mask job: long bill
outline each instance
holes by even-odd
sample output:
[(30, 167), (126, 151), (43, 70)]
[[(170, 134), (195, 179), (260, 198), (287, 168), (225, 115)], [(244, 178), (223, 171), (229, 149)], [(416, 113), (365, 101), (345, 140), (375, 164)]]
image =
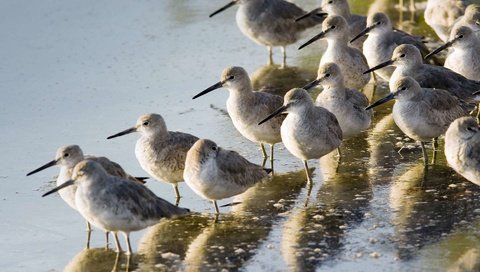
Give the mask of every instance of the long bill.
[(219, 88), (223, 87), (224, 83), (225, 83), (224, 81), (220, 81), (218, 82), (201, 92), (194, 96), (192, 99), (195, 99), (208, 93)]
[(32, 171), (25, 175), (28, 176), (29, 176), (36, 173), (48, 168), (56, 165), (57, 164), (57, 160), (53, 160), (44, 165)]
[(64, 183), (58, 186), (42, 195), (42, 197), (43, 197), (47, 196), (64, 188), (70, 186), (74, 184), (74, 180), (69, 180)]
[(307, 90), (309, 90), (316, 86), (320, 83), (320, 79), (316, 79), (306, 85), (302, 87), (302, 89)]
[(132, 128), (127, 129), (116, 134), (112, 135), (106, 138), (109, 139), (115, 138), (117, 137), (132, 133), (137, 131), (137, 128), (136, 127), (132, 127)]
[(437, 54), (442, 51), (452, 46), (453, 44), (456, 40), (456, 38), (451, 41), (448, 42), (434, 50), (425, 56), (424, 59), (427, 60), (432, 57), (432, 56)]
[(282, 106), (273, 112), (257, 124), (260, 125), (266, 122), (274, 117), (279, 114), (285, 111), (288, 107), (288, 105), (284, 105)]
[(395, 98), (395, 93), (390, 93), (390, 94), (378, 100), (367, 107), (366, 106), (365, 110), (368, 110), (374, 107), (378, 106), (387, 102)]
[(298, 49), (299, 50), (300, 50), (305, 47), (314, 42), (324, 37), (329, 30), (329, 29), (326, 30), (321, 32), (309, 40), (305, 43), (301, 45)]
[(324, 12), (323, 13), (321, 8), (317, 8), (295, 19), (295, 22), (298, 22), (306, 18), (313, 16), (317, 16), (322, 17), (328, 15), (328, 14)]
[(370, 32), (376, 25), (374, 25), (376, 24), (372, 25), (368, 27), (367, 27), (358, 34), (352, 39), (351, 38), (350, 43), (352, 43), (356, 40), (360, 38)]
[(219, 13), (235, 5), (236, 3), (237, 5), (238, 0), (234, 0), (228, 3), (228, 4), (217, 10), (209, 15), (210, 18)]
[(363, 74), (367, 74), (374, 71), (385, 67), (393, 64), (394, 62), (394, 60), (389, 60), (385, 62), (373, 67), (368, 70), (364, 72), (363, 73)]

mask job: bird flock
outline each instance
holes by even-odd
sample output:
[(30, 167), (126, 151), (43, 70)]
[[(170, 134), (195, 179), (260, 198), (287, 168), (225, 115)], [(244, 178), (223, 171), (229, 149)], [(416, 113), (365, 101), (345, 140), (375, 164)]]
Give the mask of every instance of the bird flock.
[[(120, 165), (104, 157), (86, 156), (78, 145), (61, 146), (57, 151), (54, 160), (30, 172), (28, 176), (53, 166), (60, 166), (55, 188), (42, 196), (58, 192), (63, 200), (85, 218), (88, 230), (93, 226), (105, 231), (108, 246), (109, 232), (113, 232), (117, 253), (122, 250), (116, 233), (124, 233), (128, 254), (132, 254), (129, 233), (157, 224), (161, 219), (185, 215), (193, 211), (178, 206), (181, 196), (177, 183), (184, 181), (199, 196), (212, 202), (217, 216), (219, 212), (217, 201), (240, 194), (274, 174), (274, 145), (282, 143), (291, 154), (303, 162), (309, 187), (313, 183), (307, 160), (320, 158), (336, 150), (341, 157), (340, 147), (343, 140), (355, 136), (369, 128), (372, 122), (373, 108), (393, 99), (397, 100), (392, 109), (394, 121), (404, 134), (421, 143), (425, 167), (429, 165), (425, 144), (433, 140), (434, 155), (431, 163), (435, 163), (435, 151), (439, 137), (445, 134), (445, 155), (450, 166), (460, 175), (480, 186), (480, 128), (476, 119), (471, 116), (478, 108), (480, 85), (480, 6), (472, 4), (458, 12), (458, 18), (448, 27), (441, 29), (449, 33), (440, 35), (445, 45), (430, 51), (423, 38), (395, 29), (387, 14), (377, 12), (364, 16), (351, 14), (347, 0), (323, 0), (318, 8), (306, 12), (295, 4), (282, 0), (234, 0), (209, 15), (212, 17), (233, 6), (237, 6), (236, 21), (241, 32), (256, 43), (267, 47), (269, 63), (272, 63), (272, 47), (282, 47), (284, 67), (286, 63), (286, 47), (297, 42), (317, 27), (321, 31), (299, 46), (299, 50), (322, 39), (327, 41), (327, 48), (320, 60), (316, 79), (301, 88), (292, 88), (283, 97), (254, 89), (248, 74), (242, 67), (233, 66), (224, 69), (218, 82), (195, 95), (194, 100), (217, 89), (225, 88), (230, 92), (225, 106), (235, 128), (247, 139), (260, 145), (264, 161), (262, 166), (250, 162), (236, 152), (219, 147), (213, 140), (199, 138), (187, 133), (169, 131), (165, 121), (160, 114), (153, 113), (141, 115), (132, 127), (107, 137), (111, 139), (136, 132), (140, 134), (135, 146), (135, 155), (143, 170), (152, 178), (172, 184), (177, 202), (173, 204), (155, 195), (145, 184), (146, 177), (135, 177), (125, 172)], [(389, 81), (390, 93), (372, 104), (360, 90), (373, 78)], [(437, 6), (427, 5), (426, 18), (436, 30), (442, 27), (433, 23)], [(440, 66), (435, 54), (448, 49), (444, 65)], [(309, 92), (317, 86), (321, 86), (323, 90), (314, 101)], [(264, 168), (266, 159), (270, 157), (270, 168)], [(269, 154), (264, 145), (270, 145)]]

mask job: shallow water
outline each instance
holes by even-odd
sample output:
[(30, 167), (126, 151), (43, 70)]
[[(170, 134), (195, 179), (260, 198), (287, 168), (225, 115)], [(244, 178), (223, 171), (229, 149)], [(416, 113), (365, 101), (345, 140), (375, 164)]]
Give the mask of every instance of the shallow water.
[[(255, 87), (281, 93), (295, 86), (300, 86), (315, 77), (317, 64), (326, 44), (318, 43), (298, 52), (295, 45), (288, 48), (288, 69), (265, 65), (267, 58), (266, 50), (244, 37), (236, 27), (233, 8), (210, 19), (206, 16), (225, 1), (71, 1), (49, 0), (41, 1), (9, 0), (0, 2), (0, 29), (4, 36), (0, 45), (0, 86), (4, 103), (0, 109), (2, 151), (0, 177), (1, 250), (0, 265), (5, 271), (109, 271), (113, 269), (164, 270), (260, 270), (283, 271), (288, 270), (429, 271), (478, 267), (480, 234), (480, 189), (460, 177), (446, 165), (443, 152), (439, 152), (438, 164), (425, 172), (422, 167), (421, 150), (398, 130), (389, 114), (392, 103), (377, 108), (372, 128), (355, 138), (346, 140), (342, 146), (343, 158), (339, 163), (333, 154), (309, 163), (314, 170), (314, 186), (308, 198), (302, 164), (278, 144), (275, 177), (232, 200), (223, 200), (221, 204), (238, 201), (242, 204), (223, 210), (218, 223), (213, 221), (211, 204), (197, 196), (183, 183), (180, 187), (182, 195), (181, 205), (199, 213), (186, 218), (164, 221), (148, 229), (131, 235), (135, 253), (129, 263), (123, 255), (117, 260), (113, 251), (103, 250), (103, 232), (96, 230), (92, 233), (92, 249), (84, 250), (85, 222), (57, 196), (41, 198), (41, 194), (51, 188), (58, 169), (49, 169), (27, 178), (26, 173), (53, 159), (57, 147), (66, 144), (79, 144), (86, 153), (106, 156), (118, 162), (131, 173), (140, 176), (145, 175), (134, 157), (134, 146), (138, 134), (107, 141), (105, 137), (131, 126), (139, 115), (148, 112), (159, 112), (165, 119), (170, 130), (180, 130), (214, 140), (221, 146), (235, 150), (252, 161), (261, 163), (260, 148), (242, 137), (234, 128), (225, 112), (226, 90), (222, 89), (192, 101), (192, 96), (217, 81), (223, 68), (230, 65), (244, 66), (252, 76)], [(435, 34), (424, 24), (420, 9), (411, 23), (409, 12), (400, 13), (395, 7), (398, 1), (368, 1), (372, 6), (389, 13), (398, 27), (435, 40)], [(174, 202), (172, 186), (149, 179), (148, 186), (160, 196)], [(364, 92), (375, 100), (387, 92), (385, 84), (367, 86)], [(364, 0), (351, 1), (354, 12), (365, 14), (369, 9)], [(296, 1), (304, 8), (313, 8), (316, 1)], [(274, 59), (280, 61), (280, 51), (275, 49)], [(400, 156), (397, 151), (405, 141), (406, 145)]]

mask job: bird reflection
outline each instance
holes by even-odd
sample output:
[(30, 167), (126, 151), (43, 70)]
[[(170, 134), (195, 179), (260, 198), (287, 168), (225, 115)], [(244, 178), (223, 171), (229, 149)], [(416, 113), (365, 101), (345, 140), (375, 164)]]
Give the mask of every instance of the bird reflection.
[(345, 237), (349, 229), (353, 229), (363, 221), (365, 212), (369, 209), (369, 203), (372, 198), (372, 189), (368, 180), (367, 171), (367, 164), (361, 160), (363, 150), (354, 149), (354, 146), (366, 145), (363, 135), (349, 140), (342, 145), (343, 153), (348, 155), (343, 156), (339, 166), (331, 153), (320, 160), (321, 171), (325, 181), (317, 192), (316, 201), (311, 203), (308, 207), (294, 211), (285, 224), (281, 245), (282, 254), (289, 270), (300, 271), (314, 271), (325, 262), (334, 258), (344, 250)]
[(400, 176), (392, 186), (390, 193), (390, 206), (394, 210), (393, 221), (395, 228), (395, 241), (398, 257), (402, 260), (409, 260), (417, 256), (419, 250), (425, 246), (437, 241), (444, 235), (453, 231), (459, 223), (472, 221), (475, 217), (474, 211), (480, 207), (480, 202), (471, 200), (480, 197), (480, 190), (478, 186), (472, 185), (459, 176), (449, 167), (437, 165), (425, 172), (422, 163), (417, 163)]
[(251, 75), (252, 84), (255, 90), (259, 90), (282, 96), (283, 97), (287, 91), (293, 88), (302, 86), (316, 78), (316, 71), (293, 66), (287, 66), (282, 68), (280, 65), (265, 65), (256, 70)]
[(168, 271), (177, 271), (182, 269), (182, 262), (188, 249), (189, 245), (202, 231), (211, 222), (211, 217), (207, 215), (204, 216), (196, 214), (180, 218), (176, 218), (162, 221), (158, 224), (149, 228), (139, 241), (138, 252), (142, 257), (142, 263), (139, 267), (146, 270), (154, 270), (160, 267)]
[(123, 254), (117, 253), (111, 249), (107, 249), (103, 248), (92, 248), (83, 250), (71, 259), (64, 269), (64, 271), (74, 272), (76, 271), (80, 272), (87, 271), (131, 271), (136, 269), (136, 264), (132, 260), (137, 258), (136, 254), (132, 256), (127, 256)]

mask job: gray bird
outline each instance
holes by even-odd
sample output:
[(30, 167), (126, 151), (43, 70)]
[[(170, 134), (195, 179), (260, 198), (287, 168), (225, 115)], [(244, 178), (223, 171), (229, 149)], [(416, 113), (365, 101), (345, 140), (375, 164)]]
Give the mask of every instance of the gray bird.
[[(75, 195), (75, 201), (77, 209), (84, 218), (95, 226), (107, 232), (122, 232), (126, 238), (128, 256), (132, 253), (129, 236), (130, 232), (140, 230), (157, 223), (163, 218), (169, 218), (174, 216), (188, 214), (188, 209), (180, 208), (156, 196), (152, 191), (138, 183), (123, 178), (110, 175), (105, 170), (99, 163), (89, 160), (84, 160), (77, 164), (73, 169), (72, 178), (61, 185), (44, 194), (42, 198), (55, 192), (73, 185), (77, 187)], [(122, 251), (117, 237), (115, 234), (115, 241), (117, 252)]]
[(471, 94), (480, 89), (480, 82), (468, 79), (461, 75), (447, 68), (423, 63), (422, 57), (420, 51), (415, 46), (408, 44), (403, 44), (394, 49), (391, 59), (372, 68), (363, 73), (369, 73), (387, 66), (392, 65), (396, 67), (389, 81), (390, 90), (395, 90), (395, 83), (402, 77), (408, 76), (414, 79), (424, 88), (436, 88), (445, 90), (461, 99), (468, 101), (475, 101), (475, 97)]
[[(85, 159), (96, 161), (102, 165), (102, 166), (109, 174), (143, 184), (144, 182), (144, 178), (136, 178), (126, 173), (122, 167), (118, 163), (111, 161), (105, 157), (97, 157), (88, 155), (84, 155), (82, 149), (77, 145), (66, 145), (68, 146), (63, 146), (57, 149), (55, 159), (40, 167), (28, 173), (27, 176), (31, 175), (53, 166), (60, 166), (60, 172), (56, 180), (56, 185), (60, 186), (72, 178), (73, 168), (81, 161)], [(77, 188), (76, 186), (72, 186), (59, 192), (62, 199), (73, 209), (77, 210), (75, 202), (75, 195)], [(87, 220), (87, 231), (91, 231), (90, 223)], [(87, 235), (87, 248), (89, 247), (90, 237), (91, 236)], [(108, 231), (106, 234), (106, 242), (108, 246)]]
[[(367, 37), (363, 44), (363, 53), (367, 60), (369, 66), (371, 67), (375, 65), (389, 60), (391, 57), (394, 50), (398, 45), (405, 44), (411, 44), (418, 48), (421, 52), (424, 55), (428, 54), (428, 49), (422, 41), (421, 37), (413, 36), (401, 31), (395, 31), (388, 16), (383, 13), (378, 12), (372, 14), (367, 17), (367, 27), (357, 34), (350, 42), (351, 43), (364, 36), (367, 35)], [(375, 71), (381, 78), (388, 81), (395, 68), (392, 66), (388, 66)]]
[(312, 159), (318, 159), (336, 149), (340, 146), (343, 136), (342, 131), (335, 115), (324, 108), (315, 106), (313, 100), (304, 89), (296, 88), (291, 90), (285, 95), (283, 105), (262, 120), (259, 124), (260, 125), (279, 114), (287, 112), (287, 116), (283, 122), (281, 128), (281, 134), (283, 143), (289, 152), (303, 161), (305, 170), (307, 175), (307, 181), (311, 187), (312, 181), (308, 167), (307, 160)]
[(440, 135), (444, 134), (451, 122), (460, 117), (468, 115), (471, 108), (470, 107), (448, 92), (440, 89), (434, 89), (422, 88), (417, 81), (410, 77), (401, 77), (395, 83), (391, 93), (385, 97), (371, 104), (367, 109), (369, 109), (380, 105), (395, 98), (396, 102), (393, 107), (392, 111), (394, 120), (398, 127), (409, 137), (421, 143), (424, 159), (425, 167), (428, 163), (428, 158), (425, 147), (425, 142), (434, 139), (434, 149), (436, 144), (436, 140)]
[(445, 135), (445, 153), (448, 164), (458, 173), (470, 181), (480, 186), (480, 155), (478, 151), (480, 150), (480, 128), (476, 120), (472, 117), (461, 117), (451, 123)]
[(184, 175), (185, 183), (196, 193), (202, 197), (213, 202), (216, 214), (219, 214), (219, 209), (216, 201), (226, 198), (241, 194), (251, 187), (265, 179), (271, 171), (270, 169), (265, 169), (258, 165), (252, 163), (234, 151), (226, 150), (217, 146), (213, 141), (205, 139), (199, 139), (187, 153)]
[(243, 34), (258, 44), (266, 46), (269, 54), (269, 63), (272, 63), (272, 47), (281, 47), (283, 55), (283, 66), (286, 62), (286, 46), (296, 42), (300, 39), (304, 31), (322, 22), (326, 14), (324, 13), (318, 13), (300, 22), (295, 22), (295, 19), (307, 13), (294, 4), (283, 0), (234, 0), (223, 7), (212, 13), (209, 18), (237, 4), (239, 5), (236, 15), (237, 25)]
[(198, 139), (198, 138), (190, 134), (180, 132), (168, 131), (164, 120), (161, 115), (152, 113), (140, 116), (137, 121), (135, 126), (108, 137), (110, 139), (135, 132), (139, 132), (142, 136), (137, 140), (135, 148), (135, 155), (141, 166), (145, 171), (156, 179), (172, 184), (175, 192), (177, 205), (181, 196), (178, 189), (178, 182), (183, 181), (183, 174), (186, 154), (189, 149)]

